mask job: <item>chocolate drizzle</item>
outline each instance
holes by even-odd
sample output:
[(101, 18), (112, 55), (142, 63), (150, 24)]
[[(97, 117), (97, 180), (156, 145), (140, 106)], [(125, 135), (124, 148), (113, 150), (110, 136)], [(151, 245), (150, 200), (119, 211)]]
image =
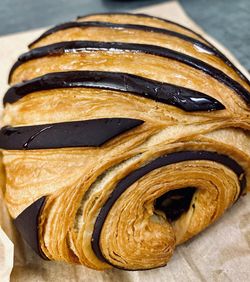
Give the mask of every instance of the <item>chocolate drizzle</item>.
[(108, 22), (94, 21), (79, 22), (73, 21), (75, 22), (67, 22), (56, 26), (50, 29), (45, 32), (37, 39), (30, 44), (29, 43), (29, 48), (32, 48), (33, 45), (41, 40), (46, 37), (56, 32), (67, 29), (74, 28), (86, 28), (90, 27), (101, 28), (124, 29), (128, 29), (139, 30), (146, 32), (151, 32), (158, 33), (169, 36), (176, 37), (183, 40), (195, 45), (195, 46), (199, 47), (206, 52), (211, 53), (219, 58), (225, 63), (236, 71), (241, 78), (247, 81), (247, 79), (227, 57), (223, 54), (217, 49), (209, 44), (206, 44), (194, 38), (178, 32), (166, 29), (148, 26), (143, 25), (129, 24), (124, 24), (112, 23)]
[(56, 148), (77, 147), (97, 147), (102, 145), (113, 138), (129, 130), (142, 124), (143, 120), (124, 118), (105, 118), (101, 119), (97, 119), (81, 121), (67, 122), (19, 127), (3, 127), (0, 131), (0, 148), (8, 150), (17, 150), (48, 149)]
[(205, 94), (190, 89), (156, 81), (130, 74), (109, 72), (87, 71), (74, 71), (70, 72), (51, 73), (16, 85), (10, 88), (5, 95), (3, 100), (4, 104), (9, 103), (13, 103), (30, 93), (43, 90), (62, 88), (85, 87), (107, 89), (116, 91), (133, 93), (133, 94), (178, 107), (188, 112), (197, 111), (211, 111), (224, 109), (224, 106), (217, 100)]
[(14, 224), (18, 230), (21, 234), (22, 237), (35, 252), (44, 259), (47, 259), (45, 255), (43, 253), (40, 247), (39, 240), (39, 231), (38, 233), (39, 225), (39, 217), (42, 209), (45, 203), (45, 197), (42, 197), (33, 203), (28, 207), (15, 219), (14, 220)]
[[(223, 105), (215, 99), (203, 93), (175, 85), (140, 77), (132, 74), (100, 71), (71, 71), (65, 72), (50, 73), (16, 85), (10, 88), (5, 95), (3, 104), (14, 103), (28, 94), (45, 90), (64, 88), (96, 88), (122, 92), (136, 95), (159, 102), (175, 106), (187, 112), (198, 111), (209, 111), (225, 109)], [(102, 118), (90, 120), (65, 122), (47, 124), (15, 127), (5, 126), (0, 131), (0, 148), (8, 150), (23, 150), (83, 147), (99, 147), (117, 136), (141, 125), (144, 121), (138, 119), (124, 118)], [(246, 103), (250, 105), (250, 93), (239, 83), (218, 69), (194, 57), (166, 48), (154, 45), (114, 42), (80, 41), (69, 41), (56, 43), (34, 49), (20, 56), (10, 71), (9, 82), (16, 68), (27, 61), (48, 56), (55, 56), (67, 53), (108, 51), (112, 53), (114, 58), (117, 51), (149, 54), (166, 58), (180, 62), (205, 73), (235, 91)], [(228, 156), (210, 151), (181, 151), (167, 154), (152, 160), (120, 180), (107, 200), (100, 210), (95, 223), (91, 242), (93, 251), (99, 259), (107, 263), (111, 264), (101, 251), (100, 240), (102, 228), (109, 213), (115, 203), (119, 198), (131, 185), (150, 172), (161, 167), (185, 161), (200, 160), (205, 160), (222, 164), (233, 171), (238, 177), (241, 195), (246, 185), (246, 179), (244, 170), (236, 161)], [(167, 20), (142, 14), (116, 13), (120, 14), (154, 18), (173, 24), (191, 32), (203, 41), (196, 39), (182, 33), (163, 28), (134, 24), (122, 24), (96, 21), (86, 22), (70, 22), (59, 25), (47, 31), (36, 40), (30, 46), (49, 35), (57, 31), (77, 27), (81, 28), (90, 27), (121, 29), (132, 29), (158, 33), (176, 37), (191, 43), (219, 58), (234, 70), (248, 83), (247, 79), (223, 54), (200, 35), (181, 25)], [(24, 239), (38, 255), (47, 260), (40, 247), (39, 240), (39, 219), (46, 200), (45, 196), (36, 201), (24, 210), (13, 222)], [(155, 207), (164, 211), (169, 220), (177, 220), (181, 214), (188, 210), (196, 187), (186, 187), (179, 189), (173, 190), (163, 195), (155, 201)], [(171, 199), (171, 204), (165, 205), (163, 201)]]
[(107, 15), (111, 16), (114, 15), (119, 15), (134, 16), (139, 17), (150, 18), (159, 20), (163, 22), (169, 23), (182, 28), (183, 29), (192, 33), (204, 41), (208, 43), (208, 45), (211, 45), (211, 43), (209, 42), (199, 34), (192, 30), (178, 23), (165, 19), (158, 17), (145, 14), (141, 13), (137, 13), (121, 12), (110, 13), (110, 12), (102, 13), (95, 13), (79, 16), (78, 15), (77, 20), (86, 18), (86, 17), (90, 16)]
[[(142, 167), (131, 173), (120, 181), (101, 210), (96, 220), (92, 237), (92, 247), (97, 257), (101, 260), (110, 264), (103, 256), (99, 244), (100, 236), (103, 225), (108, 214), (113, 205), (123, 192), (136, 181), (151, 171), (158, 168), (175, 163), (191, 160), (206, 160), (218, 162), (226, 166), (235, 172), (239, 179), (241, 190), (241, 194), (246, 185), (246, 179), (242, 167), (234, 160), (225, 155), (222, 155), (215, 152), (203, 151), (181, 151), (159, 157)], [(45, 202), (46, 197), (42, 197), (24, 210), (14, 221), (14, 223), (24, 239), (38, 255), (45, 259), (47, 259), (40, 248), (38, 232), (39, 224), (39, 217)], [(184, 202), (183, 205), (183, 211), (186, 211), (186, 206)], [(191, 195), (194, 188), (185, 188), (191, 190)], [(189, 202), (192, 201), (190, 197)], [(185, 189), (179, 189), (180, 191)], [(185, 194), (185, 191), (181, 193)]]
[(101, 231), (107, 217), (112, 207), (121, 195), (134, 183), (142, 177), (148, 173), (154, 170), (164, 166), (185, 161), (200, 160), (206, 160), (219, 163), (227, 167), (233, 171), (237, 176), (239, 180), (241, 190), (240, 195), (244, 189), (246, 184), (246, 180), (243, 168), (233, 159), (225, 155), (219, 154), (215, 152), (209, 151), (181, 151), (168, 154), (160, 157), (139, 168), (128, 175), (119, 182), (111, 194), (106, 202), (102, 207), (94, 225), (94, 230), (92, 236), (92, 248), (96, 255), (99, 259), (110, 264), (110, 263), (103, 255), (99, 244), (100, 240)]
[(39, 38), (32, 42), (29, 46), (30, 47), (41, 40), (42, 39), (56, 32), (67, 29), (74, 28), (86, 28), (91, 27), (100, 28), (123, 29), (130, 29), (143, 31), (147, 32), (151, 32), (158, 33), (179, 38), (186, 41), (196, 45), (200, 47), (211, 54), (220, 56), (211, 46), (207, 45), (200, 41), (184, 34), (170, 30), (166, 29), (153, 27), (149, 26), (132, 24), (123, 24), (113, 23), (107, 22), (91, 21), (89, 22), (67, 22), (56, 26), (48, 30), (42, 34)]
[(42, 47), (36, 48), (20, 56), (17, 62), (15, 63), (10, 72), (9, 81), (15, 69), (23, 63), (33, 59), (35, 59), (50, 55), (60, 55), (66, 53), (74, 52), (95, 51), (107, 51), (111, 52), (120, 51), (139, 52), (152, 55), (159, 56), (175, 60), (204, 72), (230, 88), (236, 92), (247, 104), (250, 104), (250, 93), (240, 84), (218, 69), (198, 59), (176, 51), (170, 49), (152, 45), (142, 44), (111, 42), (82, 41), (81, 41), (71, 41), (65, 42), (56, 43)]
[[(210, 42), (201, 35), (191, 29), (187, 28), (187, 27), (175, 22), (162, 18), (145, 14), (141, 13), (136, 13), (120, 12), (110, 13), (106, 12), (108, 13), (98, 13), (81, 16), (78, 16), (77, 19), (85, 18), (89, 16), (96, 15), (111, 15), (109, 16), (116, 15), (120, 15), (133, 16), (147, 18), (156, 19), (161, 21), (164, 22), (172, 24), (192, 33), (203, 41), (209, 46), (213, 49), (214, 53), (223, 60), (228, 65), (234, 69), (238, 74), (245, 82), (249, 83), (249, 81), (247, 77), (219, 50)], [(167, 30), (168, 29), (162, 28), (163, 29)]]

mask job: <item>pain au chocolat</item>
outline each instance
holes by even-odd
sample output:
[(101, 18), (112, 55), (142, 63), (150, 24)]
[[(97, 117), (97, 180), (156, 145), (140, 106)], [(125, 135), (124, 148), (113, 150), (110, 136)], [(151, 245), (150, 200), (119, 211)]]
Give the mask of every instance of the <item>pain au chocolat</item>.
[(150, 269), (166, 265), (178, 245), (193, 237), (214, 222), (249, 189), (250, 157), (249, 135), (250, 123), (250, 85), (247, 79), (223, 54), (199, 34), (174, 22), (141, 14), (94, 14), (79, 18), (75, 21), (59, 25), (47, 31), (29, 46), (30, 50), (19, 57), (11, 70), (9, 78), (10, 87), (4, 97), (3, 127), (0, 132), (0, 143), (5, 171), (5, 201), (16, 226), (25, 240), (39, 255), (45, 259), (85, 265), (94, 269), (102, 270), (114, 267), (131, 270)]

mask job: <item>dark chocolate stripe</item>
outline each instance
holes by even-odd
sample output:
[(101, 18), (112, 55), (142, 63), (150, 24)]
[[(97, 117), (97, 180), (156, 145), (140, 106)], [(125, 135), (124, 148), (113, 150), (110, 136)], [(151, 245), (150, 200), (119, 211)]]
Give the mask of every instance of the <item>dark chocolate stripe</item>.
[(85, 87), (106, 89), (123, 92), (127, 92), (167, 104), (173, 105), (189, 112), (194, 111), (210, 111), (224, 109), (224, 106), (217, 100), (207, 95), (190, 89), (156, 81), (137, 76), (131, 74), (108, 72), (86, 71), (73, 71), (71, 72), (51, 73), (16, 85), (10, 88), (5, 95), (3, 100), (4, 104), (9, 103), (13, 103), (30, 93), (43, 90), (62, 88)]
[(166, 29), (159, 28), (148, 26), (143, 25), (127, 24), (118, 24), (107, 22), (68, 22), (56, 26), (50, 29), (45, 32), (37, 39), (28, 45), (30, 49), (34, 44), (38, 42), (42, 39), (58, 31), (76, 27), (84, 28), (87, 27), (95, 27), (119, 29), (130, 29), (139, 30), (147, 32), (151, 32), (158, 33), (170, 36), (176, 37), (183, 40), (193, 44), (198, 47), (202, 48), (203, 50), (208, 52), (216, 56), (233, 69), (244, 81), (248, 82), (247, 78), (243, 75), (237, 67), (223, 54), (217, 49), (198, 40), (184, 34)]
[(211, 43), (209, 42), (199, 34), (192, 30), (176, 22), (175, 22), (165, 19), (158, 17), (145, 14), (141, 13), (137, 13), (121, 12), (117, 12), (113, 13), (105, 12), (107, 13), (103, 12), (105, 13), (97, 13), (89, 14), (81, 16), (78, 16), (76, 20), (81, 19), (91, 16), (100, 15), (111, 15), (109, 16), (116, 15), (123, 15), (141, 17), (146, 18), (150, 18), (160, 20), (164, 22), (169, 23), (182, 28), (183, 29), (192, 33), (197, 36), (203, 40), (209, 44), (207, 45), (211, 45)]
[(94, 27), (104, 28), (119, 29), (131, 29), (143, 31), (147, 32), (158, 33), (170, 36), (176, 37), (196, 45), (208, 52), (216, 55), (217, 53), (211, 46), (207, 45), (200, 41), (191, 37), (178, 32), (173, 31), (166, 29), (153, 27), (149, 26), (132, 24), (121, 24), (106, 22), (92, 21), (90, 22), (68, 22), (61, 24), (58, 25), (48, 30), (42, 34), (39, 38), (32, 42), (29, 46), (30, 47), (41, 40), (42, 39), (56, 32), (63, 30), (77, 27), (81, 28)]
[[(141, 13), (136, 13), (120, 12), (117, 12), (113, 13), (98, 13), (90, 14), (83, 16), (78, 16), (77, 19), (85, 18), (92, 15), (124, 15), (141, 17), (148, 18), (157, 19), (162, 21), (168, 23), (175, 25), (182, 28), (183, 29), (192, 33), (204, 41), (208, 45), (212, 48), (215, 54), (219, 57), (224, 60), (224, 62), (235, 70), (238, 74), (245, 82), (249, 83), (249, 81), (247, 77), (228, 59), (225, 55), (210, 42), (201, 35), (198, 33), (176, 22), (175, 22), (162, 18)], [(165, 29), (166, 30), (167, 29), (163, 28), (161, 29)]]
[(96, 255), (99, 259), (110, 264), (110, 263), (103, 255), (99, 244), (101, 231), (107, 217), (112, 207), (121, 195), (134, 183), (142, 177), (148, 173), (154, 170), (164, 166), (185, 161), (198, 160), (206, 160), (219, 163), (227, 167), (233, 171), (237, 176), (239, 180), (241, 190), (241, 194), (244, 189), (246, 184), (246, 180), (243, 169), (236, 161), (225, 155), (219, 154), (215, 152), (207, 151), (181, 151), (172, 153), (159, 157), (142, 167), (134, 171), (121, 180), (117, 185), (102, 208), (97, 218), (94, 226), (94, 230), (92, 236), (92, 248)]
[(14, 218), (14, 224), (20, 233), (22, 237), (35, 252), (44, 259), (47, 259), (45, 255), (43, 253), (40, 247), (39, 240), (39, 217), (42, 209), (45, 203), (45, 197), (42, 197), (36, 201), (31, 205), (24, 210), (15, 220)]
[(17, 150), (24, 149), (22, 150), (43, 149), (59, 148), (72, 147), (96, 147), (100, 146), (106, 142), (119, 135), (142, 124), (143, 120), (124, 118), (105, 118), (101, 119), (97, 119), (81, 121), (67, 122), (19, 127), (3, 127), (0, 131), (0, 148), (10, 150)]
[(240, 84), (218, 69), (200, 60), (182, 53), (158, 46), (142, 44), (137, 44), (114, 42), (107, 42), (85, 41), (72, 41), (68, 42), (62, 42), (49, 45), (33, 49), (30, 51), (21, 55), (10, 71), (9, 81), (14, 70), (23, 63), (30, 60), (43, 57), (49, 55), (58, 55), (63, 54), (66, 52), (98, 51), (123, 51), (140, 52), (144, 53), (163, 57), (175, 60), (190, 66), (204, 72), (232, 89), (248, 104), (250, 103), (250, 93)]

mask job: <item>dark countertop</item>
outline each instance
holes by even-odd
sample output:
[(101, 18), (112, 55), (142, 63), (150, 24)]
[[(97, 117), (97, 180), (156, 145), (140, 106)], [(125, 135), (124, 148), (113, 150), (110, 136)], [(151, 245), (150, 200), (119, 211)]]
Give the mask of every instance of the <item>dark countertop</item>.
[[(131, 0), (129, 1), (121, 0), (31, 0), (0, 0), (0, 35), (4, 35), (15, 32), (28, 30), (40, 27), (57, 24), (63, 22), (74, 19), (77, 15), (86, 14), (94, 12), (123, 11), (139, 8), (145, 6), (165, 2), (161, 0)], [(218, 40), (230, 50), (249, 71), (250, 69), (250, 0), (179, 0), (182, 6), (189, 16), (209, 34)]]

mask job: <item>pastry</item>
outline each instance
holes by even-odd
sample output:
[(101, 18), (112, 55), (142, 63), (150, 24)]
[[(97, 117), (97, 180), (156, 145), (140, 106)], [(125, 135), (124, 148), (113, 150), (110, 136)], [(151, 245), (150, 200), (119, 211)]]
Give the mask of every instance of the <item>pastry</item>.
[(125, 13), (121, 14), (97, 14), (80, 17), (75, 21), (56, 26), (43, 34), (29, 46), (30, 50), (19, 57), (10, 72), (9, 81), (10, 87), (4, 97), (3, 127), (0, 132), (0, 145), (5, 172), (5, 202), (17, 228), (28, 244), (44, 259), (84, 265), (97, 270), (105, 270), (113, 267), (130, 270), (139, 270), (155, 268), (166, 265), (178, 245), (187, 241), (217, 220), (249, 189), (250, 157), (249, 139), (250, 119), (250, 85), (248, 80), (224, 55), (204, 38), (191, 30), (176, 23), (147, 15)]

